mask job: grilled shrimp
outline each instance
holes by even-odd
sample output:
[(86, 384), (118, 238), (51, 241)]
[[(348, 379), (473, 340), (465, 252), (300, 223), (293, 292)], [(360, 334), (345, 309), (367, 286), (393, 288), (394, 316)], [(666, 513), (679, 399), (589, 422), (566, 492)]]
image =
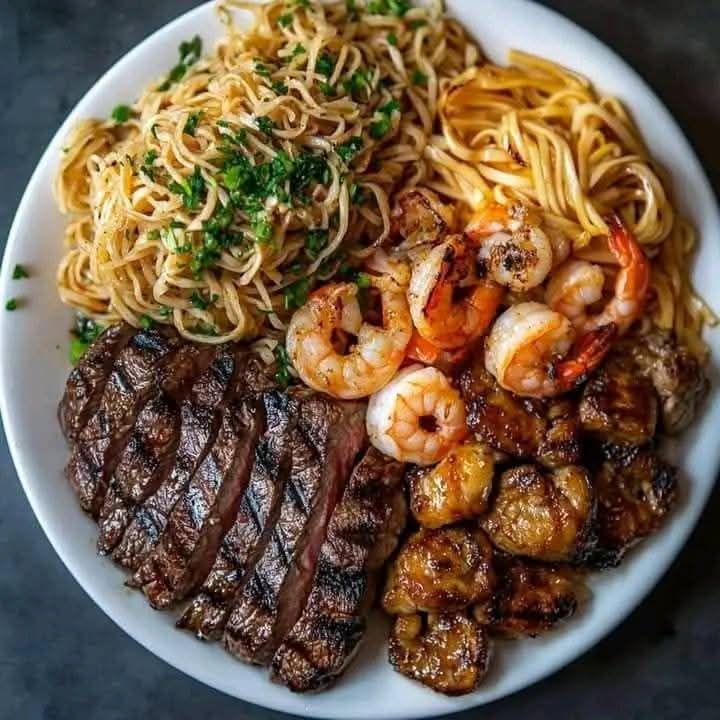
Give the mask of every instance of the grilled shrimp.
[(416, 329), (422, 337), (440, 349), (455, 349), (465, 346), (483, 334), (493, 321), (503, 296), (503, 290), (494, 283), (478, 278), (475, 271), (475, 262), (461, 235), (455, 235), (440, 245), (436, 246), (414, 260), (408, 293), (410, 312)]
[(650, 264), (643, 250), (618, 217), (614, 215), (608, 222), (610, 229), (607, 245), (620, 266), (616, 279), (613, 297), (600, 312), (588, 315), (588, 308), (602, 299), (605, 276), (600, 266), (584, 261), (572, 259), (556, 270), (547, 287), (545, 300), (550, 307), (568, 317), (580, 332), (587, 332), (612, 323), (616, 325), (620, 334), (624, 333), (642, 313), (644, 307), (650, 280)]
[(500, 386), (520, 396), (537, 397), (552, 397), (572, 389), (600, 364), (610, 349), (616, 330), (613, 323), (582, 335), (576, 343), (576, 333), (567, 317), (540, 303), (528, 302), (512, 306), (497, 319), (486, 342), (485, 364), (487, 369), (496, 379)]
[(436, 466), (430, 469), (420, 468), (413, 469), (408, 475), (408, 481), (411, 510), (414, 516), (423, 527), (436, 528), (474, 517), (486, 511), (492, 487), (495, 465), (493, 452), (485, 443), (469, 442), (455, 448)]
[(387, 385), (370, 397), (366, 417), (366, 425), (370, 440), (377, 449), (397, 460), (422, 465), (431, 465), (440, 461), (453, 446), (461, 442), (467, 434), (464, 403), (445, 375), (436, 368), (412, 365), (399, 372)]
[(392, 219), (391, 235), (402, 238), (398, 249), (407, 250), (420, 245), (437, 243), (452, 227), (454, 213), (451, 206), (444, 204), (434, 192), (426, 188), (413, 188), (397, 194), (391, 215)]
[(548, 561), (569, 561), (578, 557), (586, 549), (594, 506), (589, 474), (581, 466), (570, 466), (549, 472), (533, 465), (523, 465), (506, 471), (501, 476), (491, 511), (481, 519), (481, 525), (497, 548), (508, 553)]
[(492, 565), (492, 547), (482, 531), (455, 527), (432, 530), (423, 529), (413, 534), (401, 548), (389, 570), (382, 602), (384, 610), (391, 614), (411, 614), (419, 611), (430, 612), (448, 612), (462, 609), (474, 604), (487, 601), (491, 597), (495, 581)]
[(465, 230), (467, 236), (479, 246), (478, 258), (485, 266), (489, 274), (495, 282), (517, 292), (527, 291), (543, 283), (556, 261), (556, 257), (551, 240), (537, 224), (528, 222), (526, 209), (519, 205), (509, 208), (495, 203), (491, 203), (473, 216)]
[[(402, 364), (412, 333), (412, 323), (403, 290), (392, 278), (380, 276), (370, 276), (371, 285), (379, 291), (382, 307), (383, 327), (378, 327), (363, 320), (357, 296), (358, 287), (351, 283), (339, 283), (326, 285), (313, 293), (306, 304), (294, 313), (288, 328), (287, 349), (294, 366), (303, 381), (312, 388), (338, 398), (351, 399), (369, 396), (390, 381)], [(341, 339), (348, 336), (357, 339), (343, 352), (339, 346)]]
[(484, 628), (464, 612), (455, 613), (431, 614), (424, 620), (421, 615), (400, 616), (395, 621), (389, 641), (389, 660), (395, 669), (406, 676), (447, 695), (460, 695), (473, 691), (487, 672), (490, 655), (490, 641)]

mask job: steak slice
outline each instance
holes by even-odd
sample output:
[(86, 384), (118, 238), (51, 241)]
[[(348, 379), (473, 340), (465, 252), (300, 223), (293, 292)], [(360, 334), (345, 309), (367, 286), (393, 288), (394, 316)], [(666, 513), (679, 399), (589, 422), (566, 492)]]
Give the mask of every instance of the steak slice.
[(99, 553), (105, 554), (113, 550), (122, 537), (133, 516), (135, 508), (154, 492), (167, 479), (177, 450), (180, 428), (180, 404), (187, 395), (198, 375), (204, 371), (215, 356), (216, 349), (190, 344), (181, 347), (164, 368), (162, 386), (156, 394), (148, 401), (140, 412), (127, 444), (122, 452), (99, 516), (99, 535), (97, 545)]
[(321, 548), (311, 589), (303, 612), (276, 652), (272, 662), (272, 678), (297, 692), (323, 689), (342, 673), (353, 657), (365, 632), (366, 616), (373, 604), (379, 570), (396, 547), (406, 522), (407, 508), (403, 490), (403, 465), (387, 457), (371, 447), (355, 468), (343, 495), (330, 520), (325, 541)]
[(180, 345), (181, 341), (176, 332), (164, 329), (138, 332), (119, 354), (108, 379), (98, 408), (82, 430), (72, 451), (67, 468), (67, 477), (78, 496), (82, 509), (97, 517), (122, 450), (126, 444), (141, 408), (148, 399), (160, 380), (160, 366)]
[(287, 439), (291, 449), (291, 469), (283, 494), (279, 516), (267, 546), (235, 604), (225, 629), (224, 642), (227, 649), (238, 657), (256, 664), (269, 664), (275, 649), (295, 623), (306, 600), (318, 555), (330, 516), (343, 491), (355, 459), (365, 440), (364, 405), (360, 403), (340, 403), (322, 395), (301, 391), (290, 395), (300, 406), (300, 418), (296, 429)]
[[(221, 542), (238, 511), (240, 500), (249, 480), (256, 446), (264, 428), (264, 418), (257, 396), (238, 387), (235, 399), (225, 408), (216, 440), (172, 511), (164, 533), (157, 546), (137, 570), (130, 584), (142, 588), (154, 608), (163, 608), (188, 595), (204, 580), (212, 565)], [(252, 361), (250, 356), (237, 360), (240, 367), (238, 385), (242, 385), (245, 374), (243, 365)]]
[(108, 327), (89, 347), (77, 365), (71, 372), (66, 383), (65, 391), (58, 408), (58, 417), (63, 434), (69, 442), (75, 442), (91, 416), (96, 412), (114, 363), (118, 355), (131, 339), (135, 331), (130, 325), (123, 323)]
[(231, 528), (224, 538), (213, 566), (200, 591), (178, 621), (178, 626), (192, 631), (199, 637), (209, 639), (220, 639), (235, 597), (243, 586), (259, 555), (264, 549), (277, 519), (283, 490), (290, 467), (290, 449), (287, 439), (298, 420), (297, 404), (290, 401), (287, 395), (277, 391), (264, 393), (263, 400), (267, 430), (256, 447), (253, 467), (248, 485), (240, 504), (240, 508)]
[(193, 385), (187, 398), (182, 402), (180, 410), (180, 430), (177, 449), (169, 476), (143, 504), (139, 505), (122, 539), (113, 552), (112, 558), (121, 565), (135, 571), (152, 547), (156, 545), (166, 525), (168, 516), (206, 454), (217, 433), (222, 411), (228, 400), (235, 369), (234, 349), (225, 345), (218, 352), (211, 364)]

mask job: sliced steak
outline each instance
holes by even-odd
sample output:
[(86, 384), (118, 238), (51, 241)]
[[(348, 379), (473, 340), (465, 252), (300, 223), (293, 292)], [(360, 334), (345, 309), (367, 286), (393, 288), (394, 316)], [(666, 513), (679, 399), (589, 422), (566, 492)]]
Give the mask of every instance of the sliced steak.
[(114, 363), (118, 355), (131, 339), (135, 331), (130, 325), (123, 323), (108, 327), (91, 345), (68, 377), (63, 397), (60, 402), (58, 410), (58, 417), (63, 434), (69, 442), (75, 442), (91, 416), (96, 412)]
[(119, 354), (108, 379), (98, 407), (81, 432), (73, 449), (67, 469), (67, 476), (80, 501), (82, 508), (97, 518), (106, 493), (107, 487), (141, 409), (157, 386), (160, 377), (162, 363), (180, 346), (181, 342), (177, 332), (166, 329), (137, 332)]
[(302, 614), (275, 654), (272, 661), (272, 678), (297, 692), (319, 690), (329, 685), (346, 667), (354, 655), (365, 631), (366, 617), (374, 600), (378, 572), (394, 549), (405, 526), (407, 510), (403, 489), (403, 466), (371, 447), (354, 470), (340, 502), (333, 513), (328, 527), (326, 539), (321, 548), (312, 587)]
[(136, 570), (149, 551), (156, 545), (166, 525), (169, 516), (174, 506), (205, 456), (217, 433), (223, 408), (227, 403), (235, 368), (235, 357), (233, 347), (223, 347), (206, 370), (193, 385), (188, 396), (182, 403), (180, 410), (180, 431), (177, 449), (169, 476), (143, 504), (139, 505), (122, 539), (113, 552), (113, 559), (124, 567)]
[(133, 517), (135, 508), (152, 494), (168, 477), (178, 444), (180, 429), (180, 404), (190, 391), (194, 380), (205, 370), (215, 356), (216, 349), (187, 343), (170, 359), (163, 371), (162, 387), (148, 401), (140, 412), (127, 444), (122, 452), (99, 516), (99, 534), (97, 546), (100, 553), (105, 554), (113, 550), (122, 537)]
[(276, 648), (295, 623), (302, 610), (310, 588), (320, 547), (324, 539), (329, 518), (343, 491), (355, 459), (365, 440), (364, 405), (360, 403), (340, 403), (322, 395), (300, 391), (290, 395), (300, 406), (300, 417), (296, 430), (286, 439), (291, 448), (291, 469), (284, 491), (279, 516), (267, 546), (235, 604), (224, 633), (224, 645), (234, 655), (255, 664), (269, 664)]
[[(184, 597), (197, 588), (211, 568), (221, 542), (237, 514), (240, 500), (247, 486), (253, 463), (255, 449), (264, 428), (264, 419), (261, 406), (256, 395), (237, 388), (235, 397), (225, 409), (216, 440), (173, 509), (159, 544), (136, 571), (131, 584), (142, 588), (154, 608), (163, 608)], [(238, 385), (242, 385), (245, 374), (244, 366), (253, 361), (251, 355), (239, 358)]]
[(221, 637), (234, 600), (244, 584), (259, 555), (264, 549), (277, 519), (284, 487), (290, 467), (291, 449), (287, 440), (298, 420), (297, 404), (290, 401), (286, 394), (279, 392), (267, 392), (262, 396), (267, 430), (256, 448), (251, 477), (232, 526), (224, 538), (213, 566), (201, 589), (200, 593), (187, 608), (177, 623), (179, 627), (187, 629), (206, 639), (217, 639)]

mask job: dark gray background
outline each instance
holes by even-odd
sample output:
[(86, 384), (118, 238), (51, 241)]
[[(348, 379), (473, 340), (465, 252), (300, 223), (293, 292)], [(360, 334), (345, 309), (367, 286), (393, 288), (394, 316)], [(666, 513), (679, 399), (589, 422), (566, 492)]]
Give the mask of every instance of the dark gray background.
[[(117, 628), (85, 595), (56, 557), (33, 516), (17, 480), (2, 433), (0, 436), (0, 718), (60, 720), (117, 720), (131, 718), (240, 720), (282, 717), (222, 695), (189, 679), (152, 656)], [(538, 685), (490, 707), (457, 718), (484, 717), (500, 720), (553, 718), (601, 720), (720, 719), (720, 564), (717, 539), (720, 520), (720, 496), (717, 492), (685, 551), (650, 597), (617, 631), (577, 662)], [(3, 244), (23, 189), (48, 140), (77, 100), (116, 60), (153, 30), (198, 3), (187, 0), (0, 0), (0, 248)], [(720, 179), (718, 156), (720, 120), (720, 2), (713, 0), (543, 0), (547, 4), (579, 22), (623, 55), (650, 83), (669, 106), (694, 145), (716, 188)]]

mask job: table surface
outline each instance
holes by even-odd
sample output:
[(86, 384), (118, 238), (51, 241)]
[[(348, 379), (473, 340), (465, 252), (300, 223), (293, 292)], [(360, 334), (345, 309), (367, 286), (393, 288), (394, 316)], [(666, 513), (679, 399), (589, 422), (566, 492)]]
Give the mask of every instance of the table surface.
[[(0, 718), (112, 720), (151, 716), (156, 720), (204, 717), (240, 720), (285, 717), (222, 695), (177, 672), (134, 642), (94, 605), (57, 558), (38, 525), (18, 483), (4, 438), (0, 433), (0, 645)], [(720, 717), (720, 690), (717, 682), (720, 657), (720, 554), (716, 551), (720, 506), (720, 493), (716, 492), (689, 544), (655, 591), (615, 632), (578, 661), (538, 685), (483, 710), (456, 716), (465, 719), (481, 715), (497, 720), (554, 718), (700, 720)], [(0, 250), (24, 188), (48, 140), (75, 103), (106, 69), (154, 29), (198, 3), (191, 0), (127, 0), (117, 3), (95, 0), (0, 0), (0, 47), (5, 48), (5, 59), (0, 65), (0, 86), (5, 88), (0, 131)], [(720, 176), (718, 129), (720, 125), (720, 2), (704, 0), (543, 0), (584, 26), (624, 56), (652, 85), (684, 128), (717, 188)]]

